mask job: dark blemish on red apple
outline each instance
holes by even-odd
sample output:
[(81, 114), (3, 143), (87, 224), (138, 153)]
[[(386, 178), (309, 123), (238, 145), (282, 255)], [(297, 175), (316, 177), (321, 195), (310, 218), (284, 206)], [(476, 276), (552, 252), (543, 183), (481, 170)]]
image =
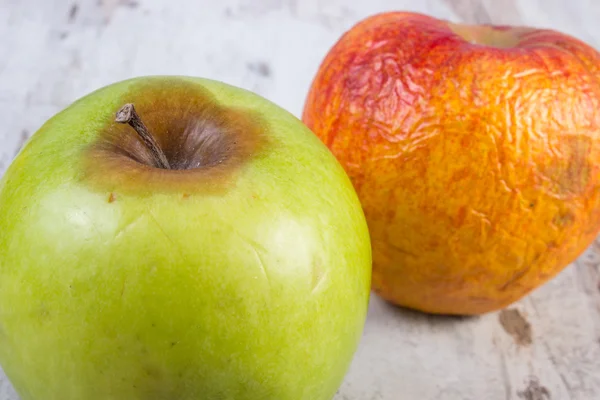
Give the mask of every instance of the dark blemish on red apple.
[(273, 74), (272, 73), (271, 69), (268, 63), (261, 61), (260, 62), (250, 63), (247, 64), (247, 68), (251, 71), (262, 77), (269, 77)]
[(70, 22), (74, 22), (76, 18), (78, 13), (79, 7), (77, 3), (73, 3), (69, 10), (68, 17), (68, 21)]
[(537, 377), (532, 377), (529, 382), (527, 386), (523, 391), (519, 391), (518, 394), (519, 397), (525, 400), (551, 400), (551, 395), (548, 389), (540, 384)]
[(108, 197), (108, 203), (113, 203), (116, 199), (116, 195), (112, 192), (111, 192)]
[(572, 224), (575, 220), (575, 216), (571, 211), (567, 210), (567, 211), (562, 212), (555, 215), (552, 221), (553, 224), (558, 227), (564, 227)]
[(537, 172), (539, 175), (538, 179), (541, 183), (537, 185), (548, 194), (557, 199), (567, 199), (576, 197), (585, 194), (588, 190), (592, 176), (592, 164), (591, 160), (592, 140), (591, 136), (577, 135), (566, 135), (561, 135), (558, 139), (561, 143), (560, 148), (560, 157), (552, 157), (547, 164), (539, 164)]
[[(563, 145), (561, 151), (564, 155), (564, 158), (557, 162), (557, 166), (552, 166), (550, 178), (554, 178), (557, 184), (557, 188), (558, 194), (563, 195), (583, 194), (588, 186), (592, 169), (590, 161), (590, 154), (592, 146), (592, 140), (589, 136), (580, 135), (576, 136), (568, 136), (563, 139)], [(566, 161), (567, 165), (562, 164)]]
[(532, 330), (530, 324), (517, 309), (504, 309), (499, 314), (499, 322), (505, 332), (512, 336), (517, 344), (527, 346), (532, 343)]

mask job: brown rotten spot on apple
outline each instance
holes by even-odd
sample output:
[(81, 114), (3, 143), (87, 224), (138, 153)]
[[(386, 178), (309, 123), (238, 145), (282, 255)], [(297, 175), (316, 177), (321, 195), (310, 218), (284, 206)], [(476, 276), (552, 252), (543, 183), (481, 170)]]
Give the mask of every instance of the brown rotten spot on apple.
[(106, 126), (96, 142), (92, 144), (86, 157), (85, 179), (98, 189), (105, 191), (148, 193), (171, 191), (192, 194), (198, 192), (222, 192), (233, 183), (233, 176), (243, 165), (261, 154), (267, 144), (265, 133), (268, 128), (261, 116), (251, 110), (226, 107), (219, 104), (214, 97), (198, 84), (173, 78), (162, 81), (135, 85), (122, 99), (121, 106), (107, 116)]

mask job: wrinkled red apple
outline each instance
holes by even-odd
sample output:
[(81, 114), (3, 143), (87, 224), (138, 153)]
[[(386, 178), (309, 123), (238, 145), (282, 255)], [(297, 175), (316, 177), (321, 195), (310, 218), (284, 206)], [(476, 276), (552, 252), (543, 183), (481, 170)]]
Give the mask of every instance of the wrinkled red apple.
[(456, 314), (478, 314), (505, 307), (549, 280), (570, 263), (590, 244), (599, 231), (600, 191), (600, 116), (599, 53), (585, 43), (557, 31), (528, 28), (460, 25), (414, 13), (390, 12), (366, 18), (343, 35), (325, 58), (312, 84), (302, 120), (324, 141), (349, 173), (367, 215), (374, 251), (373, 290), (392, 303), (433, 313)]

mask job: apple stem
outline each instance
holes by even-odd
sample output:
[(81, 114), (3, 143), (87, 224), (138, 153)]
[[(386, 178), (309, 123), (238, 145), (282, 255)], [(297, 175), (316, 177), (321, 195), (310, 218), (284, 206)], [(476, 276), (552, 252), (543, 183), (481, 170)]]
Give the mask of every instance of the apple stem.
[(127, 103), (118, 110), (115, 116), (115, 122), (128, 124), (135, 130), (146, 146), (153, 154), (158, 163), (160, 168), (167, 169), (171, 169), (166, 156), (137, 113), (133, 104)]

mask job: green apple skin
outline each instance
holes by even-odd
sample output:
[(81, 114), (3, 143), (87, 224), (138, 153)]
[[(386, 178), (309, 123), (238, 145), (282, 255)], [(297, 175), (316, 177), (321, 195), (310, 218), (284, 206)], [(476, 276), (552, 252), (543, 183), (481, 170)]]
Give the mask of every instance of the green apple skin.
[[(83, 97), (47, 121), (26, 144), (0, 181), (0, 363), (22, 400), (227, 400), (330, 400), (341, 385), (362, 336), (368, 306), (371, 274), (371, 245), (363, 212), (351, 183), (329, 150), (296, 117), (256, 94), (217, 81), (181, 76), (144, 76), (115, 83)], [(179, 180), (187, 171), (172, 171), (155, 180), (156, 168), (123, 179), (110, 179), (119, 175), (118, 166), (89, 161), (89, 153), (122, 104), (141, 100), (147, 87), (154, 87), (153, 96), (169, 98), (173, 86), (210, 93), (219, 105), (247, 111), (261, 118), (268, 145), (216, 179)], [(96, 175), (81, 171), (97, 169)]]

